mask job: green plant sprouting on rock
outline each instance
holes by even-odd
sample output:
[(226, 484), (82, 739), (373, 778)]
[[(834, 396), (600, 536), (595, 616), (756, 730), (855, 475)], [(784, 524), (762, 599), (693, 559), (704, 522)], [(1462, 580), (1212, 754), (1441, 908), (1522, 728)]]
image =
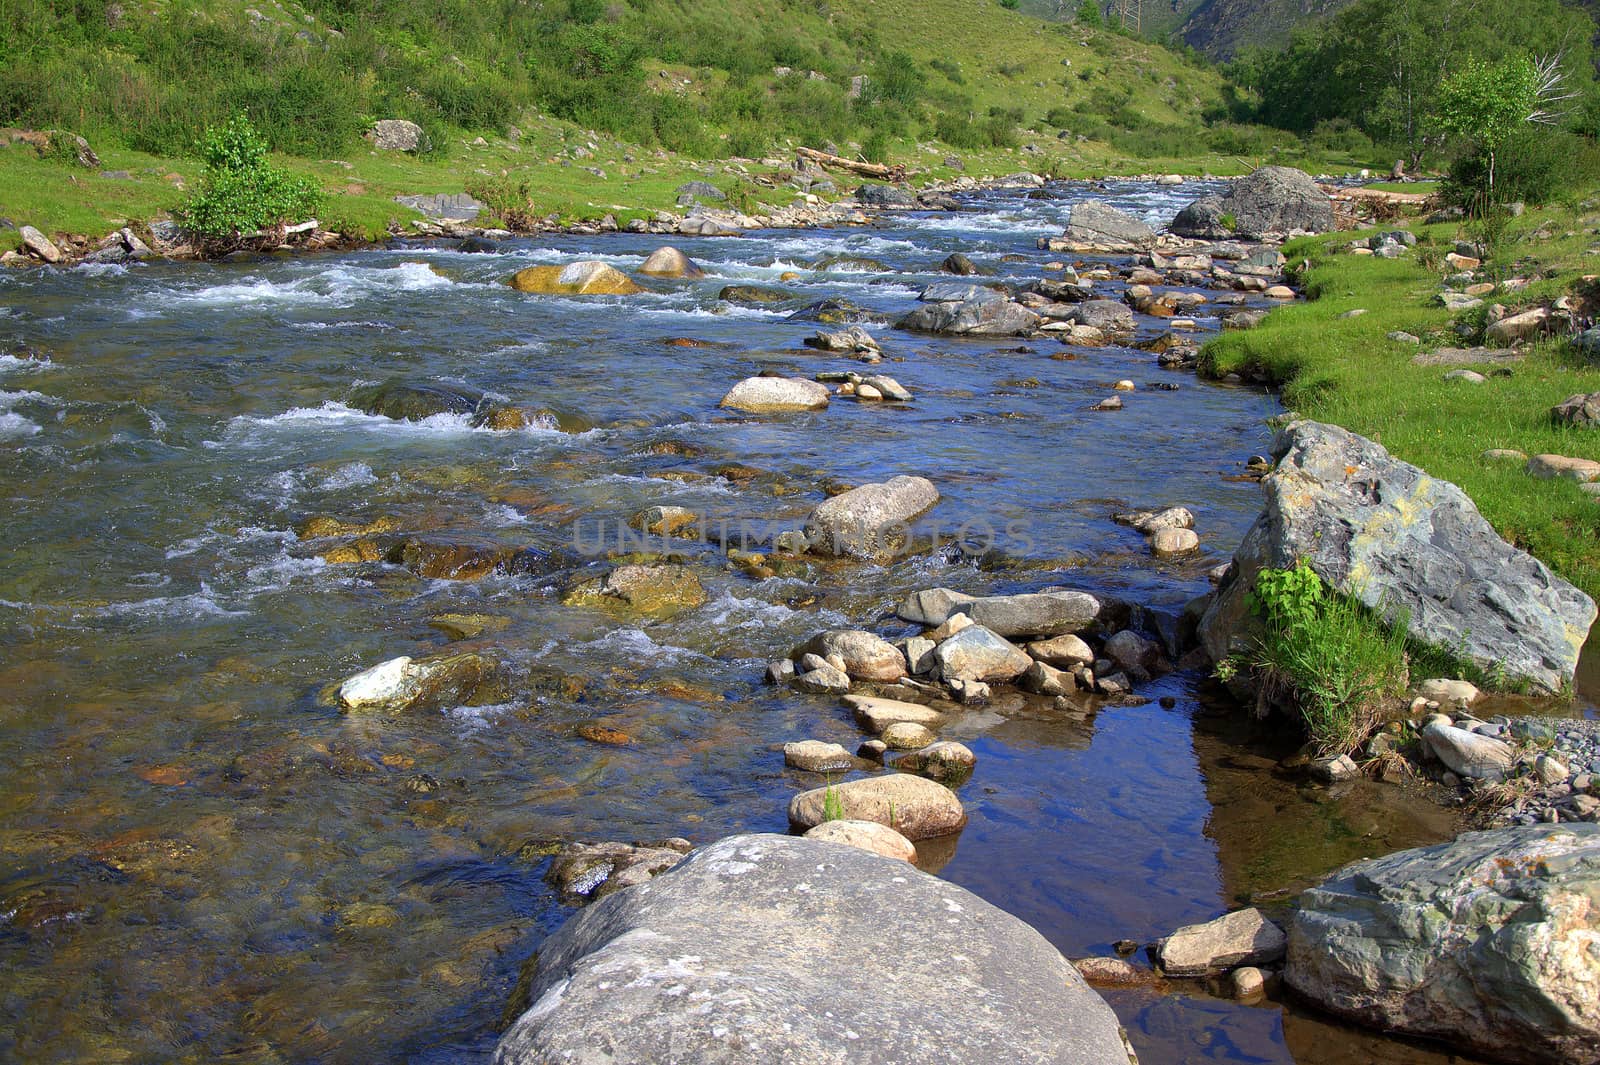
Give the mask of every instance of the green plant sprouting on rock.
[(1222, 662), (1217, 674), (1226, 680), (1246, 671), (1257, 686), (1258, 706), (1290, 705), (1298, 712), (1310, 741), (1322, 753), (1345, 753), (1358, 747), (1380, 721), (1381, 700), (1402, 690), (1408, 677), (1404, 618), (1386, 626), (1355, 600), (1336, 593), (1302, 560), (1292, 568), (1262, 570), (1249, 602), (1260, 626), (1253, 648)]
[(251, 234), (272, 227), (309, 220), (321, 204), (322, 194), (312, 181), (272, 165), (267, 158), (268, 144), (244, 114), (237, 114), (221, 127), (208, 127), (199, 147), (206, 169), (198, 191), (186, 201), (181, 212), (185, 226), (211, 251), (229, 250)]

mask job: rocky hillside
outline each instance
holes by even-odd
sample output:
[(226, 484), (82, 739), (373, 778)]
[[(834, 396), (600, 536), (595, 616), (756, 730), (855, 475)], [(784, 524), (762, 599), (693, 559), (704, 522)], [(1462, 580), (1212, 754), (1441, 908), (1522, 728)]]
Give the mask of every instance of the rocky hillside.
[[(1187, 14), (1177, 32), (1184, 42), (1214, 59), (1229, 59), (1243, 47), (1283, 45), (1297, 25), (1334, 13), (1352, 0), (1198, 0)], [(1171, 0), (1173, 6), (1190, 6), (1190, 0)]]

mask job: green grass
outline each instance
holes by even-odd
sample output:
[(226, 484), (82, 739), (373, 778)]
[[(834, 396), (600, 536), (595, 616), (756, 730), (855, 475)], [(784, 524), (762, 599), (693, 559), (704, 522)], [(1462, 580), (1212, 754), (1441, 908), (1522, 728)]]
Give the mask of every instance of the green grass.
[[(458, 192), (475, 181), (503, 176), (530, 185), (536, 214), (575, 219), (670, 208), (675, 187), (715, 160), (712, 181), (737, 184), (722, 159), (785, 156), (799, 143), (906, 164), (924, 181), (955, 176), (943, 159), (959, 154), (969, 175), (997, 175), (1026, 169), (1070, 178), (1151, 172), (1237, 174), (1269, 160), (1318, 170), (1358, 168), (1374, 160), (1307, 148), (1291, 134), (1209, 121), (1223, 110), (1223, 81), (1217, 70), (1147, 42), (1044, 20), (982, 0), (883, 0), (821, 8), (792, 0), (643, 0), (608, 7), (595, 0), (554, 0), (532, 7), (521, 1), (303, 0), (266, 11), (246, 0), (185, 0), (123, 5), (113, 19), (99, 0), (68, 7), (45, 0), (14, 0), (19, 33), (0, 38), (0, 61), (11, 72), (0, 91), (0, 125), (71, 129), (88, 137), (108, 169), (132, 171), (133, 181), (116, 182), (31, 156), (26, 146), (0, 150), (0, 199), (6, 215), (52, 234), (104, 232), (113, 221), (155, 218), (184, 199), (164, 176), (199, 177), (194, 157), (201, 131), (243, 108), (278, 151), (273, 162), (314, 176), (328, 195), (327, 218), (369, 238), (416, 216), (390, 202), (396, 193)], [(360, 137), (372, 120), (410, 117), (425, 127), (432, 149), (419, 157), (375, 154)], [(943, 128), (1015, 144), (1014, 148), (953, 149), (933, 138)], [(852, 104), (846, 93), (855, 74), (869, 77), (869, 101)], [(793, 194), (751, 189), (752, 200), (782, 206)], [(906, 33), (915, 24), (961, 28), (959, 33)], [(596, 157), (575, 160), (567, 150), (593, 140)], [(779, 64), (802, 75), (777, 77)], [(841, 194), (858, 183), (843, 175)]]
[[(1600, 390), (1600, 368), (1585, 364), (1565, 342), (1549, 341), (1536, 346), (1505, 376), (1494, 375), (1482, 386), (1444, 381), (1445, 367), (1412, 365), (1418, 347), (1385, 339), (1389, 331), (1402, 330), (1424, 338), (1422, 350), (1467, 344), (1453, 333), (1450, 313), (1430, 304), (1446, 268), (1426, 266), (1467, 234), (1452, 226), (1417, 227), (1419, 250), (1395, 261), (1344, 253), (1352, 233), (1296, 240), (1284, 248), (1291, 265), (1309, 263), (1300, 274), (1310, 300), (1274, 310), (1258, 329), (1220, 335), (1203, 348), (1202, 369), (1211, 375), (1252, 372), (1282, 386), (1284, 405), (1306, 417), (1337, 424), (1382, 443), (1392, 454), (1462, 488), (1502, 536), (1541, 559), (1592, 596), (1600, 597), (1600, 506), (1570, 481), (1532, 479), (1518, 462), (1490, 462), (1480, 456), (1489, 448), (1509, 448), (1532, 454), (1555, 453), (1600, 460), (1600, 434), (1558, 427), (1549, 419), (1549, 408), (1575, 393)], [(1600, 219), (1592, 207), (1531, 210), (1514, 224), (1503, 262), (1493, 266), (1505, 276), (1547, 276), (1520, 292), (1491, 296), (1514, 310), (1585, 285), (1579, 276), (1600, 266), (1587, 252)], [(1346, 320), (1338, 316), (1358, 307), (1369, 313)]]

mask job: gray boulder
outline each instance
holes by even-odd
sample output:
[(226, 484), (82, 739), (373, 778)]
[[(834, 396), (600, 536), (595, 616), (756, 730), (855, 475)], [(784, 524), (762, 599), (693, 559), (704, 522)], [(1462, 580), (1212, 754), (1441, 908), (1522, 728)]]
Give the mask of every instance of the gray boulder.
[(367, 135), (376, 149), (383, 150), (415, 152), (423, 145), (425, 135), (421, 127), (407, 120), (397, 119), (388, 119), (375, 122)]
[(977, 303), (1005, 300), (1005, 293), (994, 286), (954, 281), (938, 281), (928, 285), (918, 294), (919, 302), (938, 303)]
[(835, 496), (816, 507), (807, 519), (807, 541), (813, 551), (820, 554), (868, 560), (886, 560), (903, 547), (909, 538), (909, 523), (937, 504), (939, 492), (925, 477), (897, 476), (886, 482), (867, 484)]
[(458, 221), (473, 221), (486, 206), (465, 192), (454, 194), (398, 195), (394, 197), (395, 202), (435, 219)]
[(1006, 299), (981, 296), (964, 302), (939, 302), (927, 303), (908, 314), (897, 323), (898, 328), (914, 331), (952, 335), (995, 336), (1016, 336), (1033, 334), (1043, 319), (1032, 311)]
[(721, 202), (726, 200), (727, 196), (722, 190), (707, 182), (698, 180), (693, 180), (680, 185), (676, 190), (677, 202), (678, 206), (686, 206), (698, 201), (707, 202)]
[(1600, 825), (1566, 824), (1467, 833), (1450, 842), (1347, 865), (1317, 887), (1303, 893), (1289, 935), (1286, 980), (1295, 991), (1325, 1009), (1371, 1027), (1438, 1039), (1499, 1062), (1591, 1064), (1600, 1059), (1600, 1009), (1596, 1009), (1596, 943), (1600, 936)]
[(1090, 200), (1075, 205), (1071, 208), (1064, 236), (1067, 241), (1117, 250), (1132, 250), (1146, 247), (1155, 242), (1156, 234), (1148, 225), (1128, 214), (1097, 200)]
[(1177, 235), (1212, 239), (1228, 236), (1256, 239), (1297, 230), (1322, 233), (1334, 227), (1331, 200), (1306, 173), (1293, 168), (1267, 165), (1233, 182), (1220, 197), (1199, 199), (1182, 209), (1170, 228)]
[(1108, 336), (1130, 336), (1135, 330), (1134, 312), (1126, 305), (1118, 301), (1099, 299), (1091, 299), (1074, 305), (1064, 320), (1098, 329)]
[(864, 185), (858, 188), (855, 193), (856, 201), (862, 205), (883, 208), (913, 208), (918, 205), (915, 196), (907, 190), (896, 186), (879, 184), (880, 185)]
[(1426, 725), (1422, 731), (1422, 740), (1429, 750), (1454, 773), (1465, 778), (1498, 782), (1506, 776), (1515, 762), (1515, 751), (1510, 745), (1499, 739), (1435, 721)]
[(1600, 326), (1595, 326), (1583, 331), (1573, 337), (1572, 342), (1575, 348), (1586, 358), (1592, 361), (1600, 361)]
[(1600, 427), (1600, 392), (1584, 394), (1575, 394), (1551, 408), (1551, 416), (1556, 422), (1578, 428), (1593, 428)]
[(1231, 237), (1234, 231), (1227, 216), (1227, 211), (1219, 197), (1209, 196), (1193, 201), (1180, 210), (1169, 227), (1172, 233), (1187, 237), (1205, 239), (1215, 239)]
[(1247, 599), (1262, 568), (1288, 568), (1303, 558), (1327, 585), (1392, 618), (1405, 611), (1411, 636), (1542, 692), (1555, 692), (1572, 679), (1579, 652), (1597, 613), (1592, 600), (1536, 559), (1502, 540), (1461, 490), (1389, 455), (1380, 445), (1335, 426), (1299, 420), (1285, 427), (1275, 443), (1276, 469), (1262, 481), (1266, 508), (1245, 537), (1199, 626), (1202, 643), (1215, 662), (1247, 647), (1251, 622)]
[(705, 847), (650, 883), (612, 896), (579, 913), (541, 946), (527, 1010), (504, 1035), (495, 1052), (496, 1065), (612, 1065), (619, 1062), (692, 1062), (696, 1063), (803, 1062), (809, 1065), (957, 1065), (1003, 1061), (1020, 1065), (1130, 1065), (1134, 1061), (1111, 1010), (1057, 951), (1029, 926), (964, 890), (890, 859), (835, 842), (745, 834)]
[(1183, 927), (1157, 944), (1157, 956), (1163, 972), (1174, 977), (1196, 977), (1245, 965), (1257, 965), (1276, 961), (1284, 956), (1286, 938), (1282, 930), (1255, 908), (1247, 908), (1226, 914), (1208, 922)]
[(1033, 664), (1032, 657), (1002, 637), (979, 624), (972, 624), (939, 644), (933, 653), (935, 671), (940, 678), (949, 681), (1010, 681), (1024, 674)]

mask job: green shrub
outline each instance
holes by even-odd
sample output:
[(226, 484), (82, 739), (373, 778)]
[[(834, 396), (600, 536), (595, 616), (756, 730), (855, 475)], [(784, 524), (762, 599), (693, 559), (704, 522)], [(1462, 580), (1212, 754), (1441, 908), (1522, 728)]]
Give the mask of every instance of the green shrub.
[(1459, 154), (1452, 163), (1440, 191), (1447, 201), (1477, 214), (1518, 200), (1534, 207), (1556, 199), (1563, 191), (1580, 183), (1587, 167), (1590, 174), (1595, 163), (1593, 147), (1585, 138), (1563, 131), (1527, 126), (1514, 133), (1497, 148), (1492, 200), (1484, 201), (1484, 190), (1488, 188), (1488, 155), (1481, 147), (1473, 146)]
[(1225, 680), (1246, 670), (1257, 685), (1259, 706), (1288, 705), (1297, 711), (1310, 741), (1323, 754), (1347, 753), (1360, 745), (1380, 722), (1382, 700), (1402, 690), (1408, 678), (1404, 618), (1386, 626), (1355, 600), (1331, 591), (1304, 560), (1291, 569), (1263, 569), (1249, 600), (1259, 626), (1253, 649), (1225, 661), (1217, 671)]
[(238, 114), (221, 127), (208, 127), (199, 147), (206, 170), (197, 192), (186, 201), (180, 212), (186, 227), (202, 240), (203, 250), (214, 252), (236, 248), (246, 235), (269, 227), (307, 220), (315, 213), (323, 197), (313, 182), (271, 165), (267, 159), (268, 144), (245, 115)]

